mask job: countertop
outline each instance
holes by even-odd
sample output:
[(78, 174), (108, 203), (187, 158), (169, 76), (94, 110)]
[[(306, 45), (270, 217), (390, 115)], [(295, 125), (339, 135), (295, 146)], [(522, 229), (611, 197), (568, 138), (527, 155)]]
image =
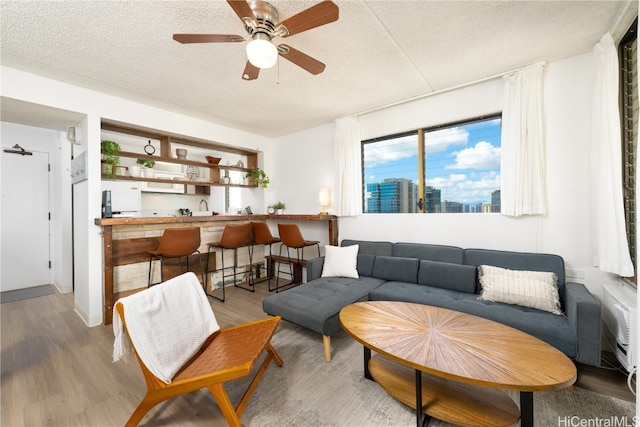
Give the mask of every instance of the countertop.
[(338, 217), (334, 215), (304, 214), (285, 214), (263, 215), (252, 214), (254, 215), (238, 215), (194, 216), (156, 217), (130, 217), (108, 218), (96, 218), (94, 221), (95, 225), (102, 226), (127, 225), (169, 224), (180, 223), (191, 223), (223, 221), (254, 221), (277, 220), (300, 220), (323, 221), (332, 221), (337, 219)]

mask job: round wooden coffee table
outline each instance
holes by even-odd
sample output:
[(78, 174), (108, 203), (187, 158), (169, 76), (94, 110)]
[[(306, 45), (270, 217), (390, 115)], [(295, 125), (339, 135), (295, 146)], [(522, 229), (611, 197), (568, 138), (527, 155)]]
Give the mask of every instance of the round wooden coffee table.
[[(474, 426), (511, 426), (521, 420), (522, 427), (533, 427), (533, 392), (554, 390), (568, 387), (575, 382), (577, 373), (574, 363), (560, 351), (539, 339), (513, 328), (487, 319), (451, 310), (419, 304), (384, 301), (371, 301), (351, 304), (340, 311), (340, 320), (345, 331), (365, 347), (365, 377), (373, 379), (390, 394), (402, 402), (416, 409), (417, 425), (424, 425), (423, 414), (455, 424)], [(520, 411), (515, 403), (504, 390), (520, 391)], [(371, 350), (384, 357), (371, 357)]]

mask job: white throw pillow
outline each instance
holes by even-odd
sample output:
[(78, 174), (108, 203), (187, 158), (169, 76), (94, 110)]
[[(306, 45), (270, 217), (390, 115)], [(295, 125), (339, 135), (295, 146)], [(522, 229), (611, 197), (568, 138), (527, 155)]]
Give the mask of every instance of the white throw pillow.
[(357, 257), (359, 249), (359, 245), (354, 245), (342, 247), (327, 245), (325, 247), (325, 258), (321, 277), (339, 277), (358, 278), (359, 276), (357, 270)]
[(513, 304), (524, 306), (550, 312), (558, 315), (562, 315), (557, 282), (557, 274), (550, 272), (511, 270), (481, 264), (478, 268), (479, 279), (482, 289), (479, 298), (483, 300)]

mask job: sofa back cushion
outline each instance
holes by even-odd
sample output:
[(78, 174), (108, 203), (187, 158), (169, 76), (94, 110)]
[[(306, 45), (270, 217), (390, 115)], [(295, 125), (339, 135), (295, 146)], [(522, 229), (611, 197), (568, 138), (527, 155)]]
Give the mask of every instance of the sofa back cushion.
[(341, 241), (341, 246), (359, 245), (359, 254), (365, 254), (389, 256), (393, 255), (392, 254), (392, 249), (393, 245), (391, 242), (375, 241), (369, 241), (353, 240), (345, 239)]
[(373, 269), (373, 277), (391, 281), (398, 281), (412, 283), (417, 283), (419, 260), (415, 258), (410, 258), (383, 256), (376, 256)]
[(395, 243), (393, 246), (393, 256), (411, 258), (417, 258), (423, 260), (428, 260), (459, 264), (463, 264), (464, 254), (464, 250), (461, 248), (453, 246), (426, 244), (414, 243)]
[(476, 267), (483, 265), (495, 266), (512, 270), (536, 271), (551, 272), (557, 274), (557, 283), (560, 300), (564, 302), (565, 294), (565, 271), (563, 258), (557, 255), (540, 253), (531, 253), (504, 251), (481, 249), (466, 249), (464, 252), (464, 264)]
[(357, 270), (359, 275), (362, 276), (373, 277), (373, 271), (374, 263), (376, 256), (371, 254), (367, 254), (359, 253), (357, 259)]
[(472, 294), (476, 292), (476, 268), (473, 266), (426, 260), (421, 260), (419, 265), (418, 280), (419, 284)]

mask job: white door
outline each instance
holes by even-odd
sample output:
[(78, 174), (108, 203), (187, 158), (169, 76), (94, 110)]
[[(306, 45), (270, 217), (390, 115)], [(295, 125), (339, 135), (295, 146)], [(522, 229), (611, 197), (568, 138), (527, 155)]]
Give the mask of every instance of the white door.
[(50, 284), (49, 188), (49, 168), (48, 154), (35, 152), (31, 155), (21, 155), (2, 152), (0, 155), (1, 187), (0, 191), (2, 199), (0, 217), (0, 233), (1, 256), (0, 291), (6, 291)]

